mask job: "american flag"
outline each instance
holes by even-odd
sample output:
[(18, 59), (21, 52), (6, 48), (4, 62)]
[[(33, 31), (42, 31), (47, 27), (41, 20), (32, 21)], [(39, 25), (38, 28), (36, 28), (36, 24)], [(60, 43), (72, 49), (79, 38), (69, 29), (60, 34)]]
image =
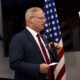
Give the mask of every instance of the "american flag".
[(65, 62), (64, 55), (63, 45), (62, 41), (60, 28), (59, 23), (58, 17), (56, 9), (54, 0), (45, 0), (44, 3), (44, 10), (46, 19), (45, 28), (43, 31), (43, 33), (47, 38), (51, 38), (53, 42), (55, 42), (61, 45), (62, 47), (58, 52), (59, 58), (60, 58), (59, 62), (55, 68), (54, 71), (55, 80), (66, 80), (65, 66)]

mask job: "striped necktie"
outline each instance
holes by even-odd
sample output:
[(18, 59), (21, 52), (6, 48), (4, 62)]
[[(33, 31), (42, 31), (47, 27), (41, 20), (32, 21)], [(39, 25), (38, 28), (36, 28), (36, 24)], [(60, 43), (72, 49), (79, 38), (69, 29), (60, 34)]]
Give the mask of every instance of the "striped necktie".
[[(39, 34), (37, 34), (37, 37), (42, 50), (44, 56), (47, 64), (50, 64), (50, 60), (49, 59), (45, 48), (41, 40), (41, 38)], [(51, 69), (49, 67), (48, 74), (48, 80), (51, 80)]]

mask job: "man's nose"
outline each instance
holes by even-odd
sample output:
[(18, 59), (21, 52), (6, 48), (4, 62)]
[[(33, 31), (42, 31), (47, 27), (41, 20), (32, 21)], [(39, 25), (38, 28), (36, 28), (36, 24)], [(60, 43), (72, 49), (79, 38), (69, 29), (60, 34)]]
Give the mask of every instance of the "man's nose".
[(46, 19), (43, 19), (44, 24), (46, 21)]

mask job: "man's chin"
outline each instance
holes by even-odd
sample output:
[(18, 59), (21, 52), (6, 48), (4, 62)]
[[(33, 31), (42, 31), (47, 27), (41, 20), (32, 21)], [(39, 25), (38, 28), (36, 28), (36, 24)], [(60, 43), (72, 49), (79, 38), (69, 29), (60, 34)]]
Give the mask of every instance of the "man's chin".
[(41, 32), (44, 28), (43, 26), (41, 29)]

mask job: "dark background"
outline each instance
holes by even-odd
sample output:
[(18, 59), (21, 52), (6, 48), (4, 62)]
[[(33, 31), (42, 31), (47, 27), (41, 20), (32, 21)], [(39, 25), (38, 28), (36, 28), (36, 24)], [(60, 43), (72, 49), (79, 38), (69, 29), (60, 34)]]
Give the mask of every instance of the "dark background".
[[(80, 12), (80, 0), (55, 0), (57, 11), (60, 23), (62, 34), (63, 42), (64, 46), (64, 50), (67, 51), (76, 51), (80, 50), (80, 21), (78, 13), (79, 10)], [(4, 42), (5, 56), (8, 56), (8, 50), (10, 41), (14, 34), (18, 33), (19, 32), (24, 29), (25, 25), (25, 20), (24, 18), (25, 12), (29, 7), (36, 6), (43, 8), (44, 4), (44, 0), (3, 0), (1, 1), (2, 3), (2, 13), (3, 23), (3, 27), (4, 39), (3, 37)]]

